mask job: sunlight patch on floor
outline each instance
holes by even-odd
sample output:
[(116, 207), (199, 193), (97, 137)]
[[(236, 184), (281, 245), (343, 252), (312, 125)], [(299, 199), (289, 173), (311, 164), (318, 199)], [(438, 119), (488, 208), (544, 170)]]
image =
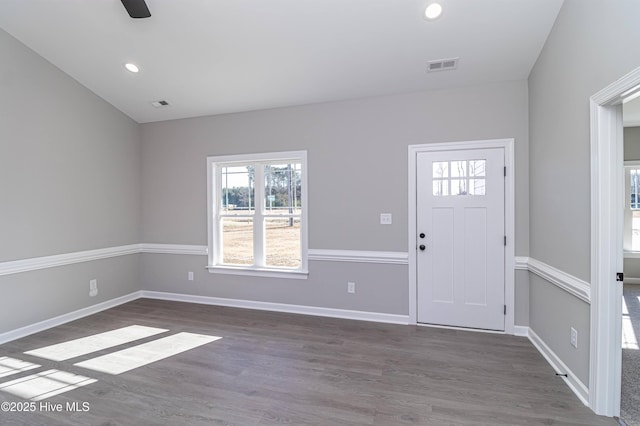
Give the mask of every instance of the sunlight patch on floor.
[(182, 332), (176, 334), (98, 357), (74, 364), (77, 366), (101, 372), (117, 375), (166, 358), (208, 343), (221, 339), (221, 337)]
[(637, 350), (640, 349), (637, 340), (633, 327), (632, 320), (629, 314), (628, 308), (625, 300), (623, 297), (622, 302), (622, 314), (623, 312), (622, 321), (622, 349), (633, 349)]
[[(117, 375), (187, 351), (222, 338), (220, 337), (184, 332), (174, 334), (73, 364), (74, 365), (100, 372)], [(60, 362), (98, 351), (113, 348), (120, 345), (169, 331), (161, 328), (133, 325), (28, 351), (25, 354)], [(0, 384), (0, 390), (31, 401), (39, 401), (98, 381), (99, 380), (55, 369), (50, 369), (45, 371), (16, 379)], [(5, 356), (0, 358), (0, 378), (39, 368), (41, 365)]]
[(98, 380), (87, 377), (53, 369), (46, 371), (8, 382), (0, 384), (0, 390), (7, 392), (20, 397), (34, 401), (40, 401), (50, 397), (56, 395), (96, 382)]
[(36, 356), (55, 361), (62, 361), (120, 345), (168, 331), (165, 329), (135, 325), (134, 325), (89, 336), (52, 345), (25, 352), (25, 354)]
[(40, 367), (40, 365), (25, 361), (5, 356), (6, 357), (0, 357), (0, 378), (26, 371), (36, 368)]

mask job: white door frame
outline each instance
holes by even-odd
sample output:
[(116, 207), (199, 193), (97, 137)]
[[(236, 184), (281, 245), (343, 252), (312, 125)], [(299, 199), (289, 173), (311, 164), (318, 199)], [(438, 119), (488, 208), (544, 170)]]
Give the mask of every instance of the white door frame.
[(507, 312), (505, 318), (505, 334), (515, 334), (515, 225), (515, 180), (514, 139), (496, 139), (494, 140), (485, 140), (409, 145), (408, 150), (409, 171), (408, 182), (409, 193), (408, 224), (409, 283), (409, 324), (417, 324), (417, 207), (416, 203), (417, 189), (417, 154), (421, 152), (449, 151), (496, 148), (503, 148), (505, 153), (505, 165), (507, 169), (505, 181), (505, 231), (507, 239), (507, 244), (505, 248), (505, 303), (507, 307)]
[(640, 67), (595, 94), (590, 99), (591, 120), (590, 124), (591, 132), (591, 316), (590, 349), (589, 404), (594, 413), (609, 416), (618, 416), (620, 411), (621, 364), (621, 306), (622, 286), (615, 282), (615, 272), (622, 272), (623, 259), (622, 240), (624, 198), (623, 173), (623, 129), (621, 100), (640, 85)]

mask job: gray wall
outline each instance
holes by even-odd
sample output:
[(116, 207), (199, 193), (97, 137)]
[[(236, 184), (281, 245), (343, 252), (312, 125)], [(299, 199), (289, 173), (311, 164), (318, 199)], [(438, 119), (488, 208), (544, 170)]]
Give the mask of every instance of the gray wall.
[[(0, 29), (0, 92), (2, 96), (0, 107), (0, 262), (135, 243), (139, 242), (140, 206), (140, 153), (138, 125)], [(97, 262), (0, 277), (0, 292), (5, 295), (0, 300), (0, 332), (58, 315), (134, 291), (139, 285), (136, 255), (129, 259)], [(97, 277), (100, 293), (99, 297), (88, 299), (88, 281)]]
[[(206, 156), (215, 155), (308, 149), (309, 203), (309, 245), (311, 249), (334, 249), (408, 251), (408, 169), (407, 148), (409, 144), (499, 138), (516, 138), (516, 249), (518, 255), (528, 255), (528, 137), (527, 86), (525, 80), (475, 87), (419, 93), (145, 124), (141, 125), (143, 169), (142, 180), (142, 240), (149, 243), (207, 244), (206, 215)], [(348, 266), (330, 262), (310, 262), (310, 280), (271, 280), (204, 273), (206, 257), (143, 255), (142, 272), (144, 289), (328, 307), (402, 314), (408, 314), (407, 266), (352, 264)], [(522, 312), (526, 312), (528, 293), (526, 280), (520, 280), (517, 292)], [(393, 213), (393, 226), (379, 226), (380, 212)], [(357, 280), (358, 292), (348, 297), (345, 290), (348, 280)], [(195, 270), (200, 276), (197, 283), (186, 283), (187, 270)], [(518, 313), (516, 317), (525, 324), (528, 319)]]
[(640, 127), (624, 127), (624, 161), (636, 160), (640, 160)]
[[(530, 174), (530, 256), (588, 282), (590, 278), (590, 176), (589, 97), (627, 73), (640, 66), (640, 26), (636, 23), (640, 12), (640, 1), (566, 0), (560, 12), (553, 29), (529, 78)], [(530, 283), (530, 326), (587, 385), (588, 381), (588, 352), (581, 349), (588, 343), (585, 339), (589, 332), (588, 309), (581, 300), (564, 296), (560, 305), (553, 299), (560, 295), (551, 291), (537, 278)], [(581, 341), (579, 350), (564, 350), (569, 340), (571, 326), (577, 326)]]

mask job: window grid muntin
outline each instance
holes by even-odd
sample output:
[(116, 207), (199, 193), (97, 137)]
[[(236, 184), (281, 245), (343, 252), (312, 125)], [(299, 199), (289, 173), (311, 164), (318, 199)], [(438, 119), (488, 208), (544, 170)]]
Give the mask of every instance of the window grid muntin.
[[(212, 266), (231, 267), (239, 266), (246, 270), (257, 269), (265, 269), (277, 271), (301, 271), (306, 270), (306, 262), (304, 244), (306, 229), (306, 224), (302, 221), (307, 219), (303, 212), (306, 204), (303, 200), (306, 188), (304, 176), (306, 163), (304, 157), (251, 161), (213, 163), (215, 172), (216, 180), (220, 184), (214, 187), (221, 191), (222, 186), (222, 170), (227, 167), (254, 166), (254, 206), (261, 205), (261, 209), (255, 209), (249, 214), (232, 214), (220, 208), (214, 208), (214, 222), (213, 249)], [(255, 182), (264, 182), (265, 177), (264, 170), (266, 166), (277, 164), (286, 164), (288, 163), (295, 164), (300, 173), (301, 191), (300, 206), (296, 213), (285, 213), (274, 215), (267, 214), (265, 205), (266, 197), (264, 185), (256, 185)], [(300, 258), (299, 267), (295, 268), (268, 266), (266, 248), (266, 221), (270, 218), (292, 218), (300, 222), (299, 246), (300, 250), (298, 257)], [(224, 218), (231, 218), (238, 219), (245, 218), (253, 220), (253, 237), (254, 263), (251, 265), (224, 263), (223, 222)], [(221, 194), (214, 194), (214, 198), (222, 205)]]
[(432, 162), (433, 196), (482, 196), (486, 194), (486, 159), (477, 159), (473, 160), (459, 160), (437, 161)]

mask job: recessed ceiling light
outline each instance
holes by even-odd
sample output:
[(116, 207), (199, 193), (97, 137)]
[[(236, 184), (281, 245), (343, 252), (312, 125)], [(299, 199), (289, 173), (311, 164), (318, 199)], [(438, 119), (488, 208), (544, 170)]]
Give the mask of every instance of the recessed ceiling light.
[(133, 73), (135, 73), (139, 72), (139, 68), (134, 64), (130, 63), (126, 63), (128, 64), (125, 64), (125, 68), (129, 71)]
[(430, 20), (433, 20), (437, 18), (441, 15), (442, 11), (442, 6), (438, 3), (431, 3), (426, 7), (425, 12), (425, 17)]

